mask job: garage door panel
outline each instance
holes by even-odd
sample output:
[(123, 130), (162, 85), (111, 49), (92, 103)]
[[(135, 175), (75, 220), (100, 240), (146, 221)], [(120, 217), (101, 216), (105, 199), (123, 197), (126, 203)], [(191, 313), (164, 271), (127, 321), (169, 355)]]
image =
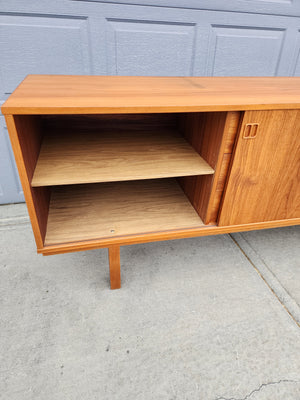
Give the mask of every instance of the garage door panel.
[(209, 62), (209, 75), (218, 76), (275, 76), (277, 73), (285, 31), (284, 29), (279, 29), (239, 26), (224, 26), (212, 25), (212, 41)]
[(190, 75), (192, 72), (192, 63), (194, 50), (195, 28), (195, 24), (173, 23), (161, 21), (144, 21), (118, 20), (108, 19), (108, 59), (109, 71), (111, 74), (126, 75), (162, 75), (177, 76)]
[(51, 17), (41, 16), (12, 16), (2, 15), (0, 18), (0, 35), (1, 39), (0, 44), (1, 59), (0, 68), (3, 86), (2, 93), (11, 93), (24, 77), (28, 74), (88, 74), (91, 72), (90, 61), (90, 49), (88, 37), (88, 24), (86, 18), (70, 18), (55, 16)]

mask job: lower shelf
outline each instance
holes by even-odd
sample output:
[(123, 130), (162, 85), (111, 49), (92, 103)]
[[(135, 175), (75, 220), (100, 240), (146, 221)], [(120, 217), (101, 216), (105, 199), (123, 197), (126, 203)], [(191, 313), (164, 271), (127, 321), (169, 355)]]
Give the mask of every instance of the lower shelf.
[(54, 187), (52, 190), (45, 241), (45, 245), (49, 245), (104, 238), (142, 233), (159, 232), (178, 229), (193, 228), (205, 226), (175, 179), (157, 179), (152, 180), (91, 184), (62, 186)]

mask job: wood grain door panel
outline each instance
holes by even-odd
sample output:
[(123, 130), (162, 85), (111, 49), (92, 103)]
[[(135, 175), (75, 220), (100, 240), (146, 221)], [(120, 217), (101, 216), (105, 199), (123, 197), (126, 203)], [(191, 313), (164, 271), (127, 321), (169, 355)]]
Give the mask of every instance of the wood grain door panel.
[(221, 208), (219, 226), (242, 224), (278, 220), (300, 217), (300, 110), (275, 110), (273, 111), (249, 111), (245, 112), (238, 138)]

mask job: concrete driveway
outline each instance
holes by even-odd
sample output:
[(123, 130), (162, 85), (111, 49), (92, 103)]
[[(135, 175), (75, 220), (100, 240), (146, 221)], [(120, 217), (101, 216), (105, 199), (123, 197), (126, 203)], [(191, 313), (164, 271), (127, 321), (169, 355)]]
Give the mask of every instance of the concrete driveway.
[(0, 398), (7, 400), (37, 399), (42, 400), (209, 400), (300, 400), (300, 226), (236, 234), (144, 244), (121, 248), (122, 289), (113, 291), (109, 289), (107, 249), (45, 257), (37, 255), (25, 205), (0, 206), (0, 317)]

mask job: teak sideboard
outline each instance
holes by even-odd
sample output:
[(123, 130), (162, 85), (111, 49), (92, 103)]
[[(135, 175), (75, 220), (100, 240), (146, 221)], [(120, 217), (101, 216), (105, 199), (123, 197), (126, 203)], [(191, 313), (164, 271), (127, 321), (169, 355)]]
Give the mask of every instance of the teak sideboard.
[(120, 288), (120, 246), (147, 242), (300, 224), (300, 148), (300, 78), (276, 77), (151, 77), (29, 75), (1, 107), (5, 117), (26, 201), (38, 252), (47, 255), (106, 247), (109, 251), (111, 289)]

